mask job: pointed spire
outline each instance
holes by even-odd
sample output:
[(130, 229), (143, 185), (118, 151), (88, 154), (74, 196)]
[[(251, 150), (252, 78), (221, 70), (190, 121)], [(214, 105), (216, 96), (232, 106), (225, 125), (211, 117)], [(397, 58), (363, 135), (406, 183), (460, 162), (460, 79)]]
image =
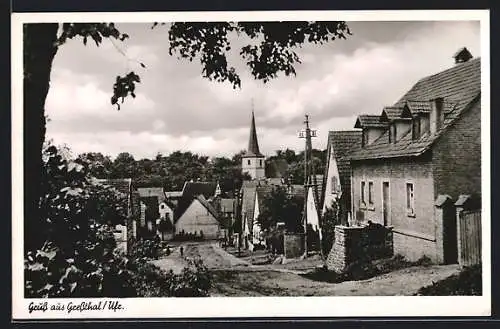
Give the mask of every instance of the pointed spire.
[(256, 130), (254, 113), (253, 104), (253, 98), (252, 101), (252, 114), (250, 131), (249, 142), (247, 151), (247, 155), (254, 155), (261, 156), (262, 154), (260, 153), (257, 136)]

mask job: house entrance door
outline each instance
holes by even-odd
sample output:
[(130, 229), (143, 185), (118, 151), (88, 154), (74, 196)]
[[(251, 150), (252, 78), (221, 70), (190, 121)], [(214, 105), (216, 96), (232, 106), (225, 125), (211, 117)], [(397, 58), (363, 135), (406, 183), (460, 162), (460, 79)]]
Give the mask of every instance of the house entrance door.
[(383, 222), (384, 226), (388, 226), (389, 224), (390, 205), (389, 192), (389, 182), (383, 182), (382, 185), (382, 197), (383, 217)]

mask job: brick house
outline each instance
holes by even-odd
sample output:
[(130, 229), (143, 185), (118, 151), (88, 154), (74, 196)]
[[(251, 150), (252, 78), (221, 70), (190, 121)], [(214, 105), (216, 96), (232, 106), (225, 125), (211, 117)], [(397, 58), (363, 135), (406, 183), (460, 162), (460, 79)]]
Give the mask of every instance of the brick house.
[[(442, 217), (436, 215), (438, 206), (449, 197), (454, 201), (463, 193), (481, 199), (481, 149), (480, 58), (465, 61), (459, 61), (451, 68), (420, 80), (398, 101), (392, 106), (384, 108), (378, 120), (383, 131), (378, 138), (363, 138), (363, 147), (349, 155), (352, 170), (351, 185), (352, 209), (355, 222), (361, 224), (370, 221), (393, 227), (394, 251), (414, 260), (426, 255), (436, 262), (456, 263), (456, 224), (453, 214)], [(369, 133), (370, 126), (359, 124), (364, 136)]]
[[(327, 208), (330, 207), (334, 200), (338, 200), (341, 210), (340, 214), (342, 222), (346, 224), (351, 210), (351, 184), (350, 180), (351, 174), (350, 161), (346, 156), (351, 152), (357, 149), (361, 146), (362, 138), (362, 130), (357, 131), (330, 131), (328, 136), (327, 151), (327, 162), (325, 167), (325, 171), (321, 196), (321, 214), (324, 214)], [(364, 116), (358, 118), (358, 122), (362, 119), (363, 125), (367, 132), (371, 132), (367, 128)], [(360, 126), (357, 122), (356, 127)]]

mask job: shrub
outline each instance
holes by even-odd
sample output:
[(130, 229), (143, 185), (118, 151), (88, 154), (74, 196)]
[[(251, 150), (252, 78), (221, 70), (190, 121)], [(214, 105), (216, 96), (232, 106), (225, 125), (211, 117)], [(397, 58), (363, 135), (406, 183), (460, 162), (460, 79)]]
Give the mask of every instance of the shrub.
[(149, 239), (134, 240), (132, 239), (130, 243), (130, 250), (128, 256), (134, 259), (146, 259), (144, 260), (153, 259), (158, 259), (159, 253), (159, 243), (153, 240)]
[(208, 296), (211, 285), (212, 278), (208, 270), (198, 258), (193, 260), (188, 260), (188, 264), (180, 274), (175, 274), (171, 271), (165, 271), (145, 261), (141, 260), (136, 263), (132, 278), (132, 284), (136, 290), (137, 296), (146, 297), (203, 297)]
[(125, 223), (126, 197), (111, 187), (99, 184), (89, 175), (88, 166), (81, 158), (78, 162), (62, 157), (54, 146), (50, 146), (45, 149), (43, 158), (44, 170), (42, 180), (43, 195), (40, 199), (40, 215), (31, 218), (29, 234), (24, 238), (32, 243), (27, 246), (25, 252), (25, 297), (123, 297), (146, 296), (171, 296), (178, 295), (203, 296), (207, 294), (210, 281), (209, 273), (200, 261), (195, 261), (179, 276), (170, 272), (166, 273), (147, 263), (147, 259), (157, 257), (157, 244), (153, 241), (142, 241), (137, 248), (131, 248), (133, 255), (126, 257), (116, 252), (116, 243), (113, 236), (112, 227)]
[(459, 274), (453, 275), (447, 278), (437, 282), (434, 282), (432, 285), (421, 288), (415, 295), (434, 296), (466, 295), (482, 295), (482, 265), (480, 264), (468, 267), (465, 267)]

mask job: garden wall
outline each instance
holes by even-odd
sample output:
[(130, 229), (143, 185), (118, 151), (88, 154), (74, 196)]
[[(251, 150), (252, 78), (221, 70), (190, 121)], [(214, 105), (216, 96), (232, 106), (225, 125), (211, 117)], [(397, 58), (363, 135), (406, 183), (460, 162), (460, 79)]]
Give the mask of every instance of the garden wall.
[(351, 264), (357, 261), (378, 259), (392, 256), (394, 252), (393, 245), (393, 238), (392, 227), (385, 227), (381, 225), (371, 225), (363, 227), (357, 227), (335, 226), (335, 241), (327, 259), (327, 268), (338, 273), (342, 272)]
[(284, 254), (285, 258), (296, 258), (302, 256), (304, 252), (304, 235), (302, 234), (292, 234), (288, 233), (284, 235)]

